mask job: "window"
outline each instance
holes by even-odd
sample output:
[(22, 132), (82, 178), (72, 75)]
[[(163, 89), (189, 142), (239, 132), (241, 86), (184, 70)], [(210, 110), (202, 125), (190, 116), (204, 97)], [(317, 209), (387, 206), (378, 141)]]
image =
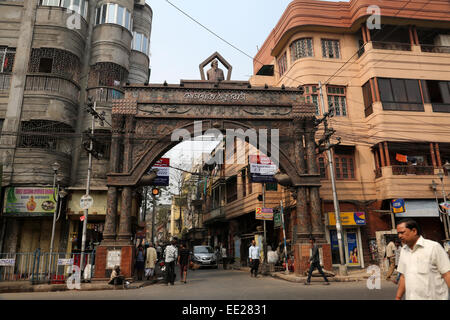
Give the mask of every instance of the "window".
[(324, 156), (320, 156), (318, 159), (319, 167), (320, 178), (322, 179), (326, 179), (327, 178), (326, 171), (326, 167), (325, 163), (326, 163)]
[(371, 81), (369, 80), (364, 84), (362, 88), (363, 92), (364, 105), (365, 109), (364, 111), (366, 117), (373, 113), (373, 109), (372, 106), (374, 101), (372, 95), (371, 85)]
[(143, 36), (143, 53), (146, 53), (144, 54), (149, 55), (148, 48), (148, 38), (145, 36)]
[(323, 39), (321, 40), (322, 44), (322, 49), (323, 57), (326, 58), (334, 58), (339, 59), (340, 57), (340, 49), (339, 40), (333, 40)]
[(320, 115), (320, 111), (318, 101), (318, 90), (317, 86), (311, 85), (305, 85), (304, 88), (305, 89), (305, 93), (304, 94), (306, 103), (311, 103), (315, 105), (316, 111), (316, 115)]
[(0, 73), (11, 73), (13, 67), (15, 55), (15, 48), (0, 47), (0, 64), (1, 62), (0, 69)]
[(278, 59), (277, 64), (278, 62), (278, 69), (280, 77), (282, 75), (286, 72), (287, 68), (287, 56), (286, 52)]
[(265, 185), (266, 187), (266, 191), (277, 191), (278, 187), (278, 184), (276, 183), (267, 183)]
[(40, 59), (39, 68), (39, 72), (42, 73), (52, 73), (52, 71), (53, 59), (49, 58), (42, 58)]
[(308, 57), (313, 57), (313, 43), (312, 38), (304, 38), (295, 41), (291, 44), (290, 48), (291, 54), (291, 61), (293, 62), (301, 58)]
[(85, 18), (86, 18), (87, 14), (87, 0), (41, 0), (41, 5), (44, 6), (51, 6), (62, 7), (72, 11), (81, 15)]
[(117, 4), (113, 4), (109, 3), (110, 4), (105, 4), (100, 7), (96, 9), (96, 25), (101, 24), (108, 23), (117, 24), (122, 26), (130, 30), (132, 25), (131, 16), (129, 10)]
[(134, 40), (134, 49), (138, 51), (142, 51), (142, 34), (138, 33), (136, 33), (136, 36)]
[(234, 176), (229, 179), (228, 179), (226, 183), (226, 187), (227, 203), (233, 202), (233, 201), (237, 200), (237, 178), (238, 177)]
[(336, 116), (346, 116), (347, 114), (346, 97), (346, 87), (328, 86), (327, 87), (328, 106), (329, 108), (332, 106), (334, 107)]
[(243, 169), (241, 172), (242, 188), (243, 192), (243, 196), (244, 198), (247, 194), (247, 190), (246, 189), (247, 185), (246, 184), (247, 180), (246, 173), (246, 169)]
[(430, 103), (432, 104), (434, 112), (450, 112), (450, 81), (444, 81), (428, 80), (423, 82), (425, 87), (426, 87), (425, 91), (427, 91)]
[(383, 104), (383, 110), (415, 111), (424, 111), (423, 101), (419, 84), (419, 80), (403, 79), (396, 79), (378, 78), (378, 85), (380, 92), (380, 97)]
[(253, 193), (252, 186), (251, 176), (249, 170), (250, 170), (248, 166), (247, 169), (247, 171), (248, 175), (247, 173), (248, 181), (248, 194), (252, 194)]
[(355, 179), (354, 158), (354, 148), (345, 146), (337, 146), (334, 150), (335, 169), (336, 179)]
[(60, 0), (42, 0), (41, 5), (44, 6), (59, 6), (60, 4)]

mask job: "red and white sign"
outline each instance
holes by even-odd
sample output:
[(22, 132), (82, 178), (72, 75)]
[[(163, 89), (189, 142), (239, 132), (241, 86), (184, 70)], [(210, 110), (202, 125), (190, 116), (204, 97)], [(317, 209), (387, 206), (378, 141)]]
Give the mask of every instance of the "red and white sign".
[(157, 171), (157, 176), (153, 181), (153, 185), (158, 186), (168, 186), (169, 184), (170, 168), (170, 158), (162, 158), (156, 162), (153, 166), (152, 169), (156, 169)]

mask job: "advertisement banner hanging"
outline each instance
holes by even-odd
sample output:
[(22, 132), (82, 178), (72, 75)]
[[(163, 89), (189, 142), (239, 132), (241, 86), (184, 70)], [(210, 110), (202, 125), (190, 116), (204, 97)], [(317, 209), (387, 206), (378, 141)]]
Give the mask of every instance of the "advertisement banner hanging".
[(281, 214), (283, 213), (279, 212), (275, 212), (277, 213), (274, 213), (274, 217), (273, 219), (274, 223), (274, 227), (275, 229), (283, 227), (282, 226), (282, 219)]
[(254, 217), (258, 220), (267, 220), (272, 221), (273, 219), (273, 209), (271, 208), (263, 208), (259, 207), (257, 208), (256, 209), (256, 217)]
[(170, 168), (169, 169), (170, 163), (170, 158), (162, 158), (156, 162), (153, 166), (152, 169), (156, 169), (157, 171), (157, 176), (153, 181), (152, 185), (157, 186), (168, 186), (169, 184)]
[(56, 200), (55, 193), (56, 189), (50, 188), (35, 188), (9, 187), (5, 189), (4, 210), (4, 216), (38, 216), (53, 215), (56, 208)]
[(392, 212), (395, 213), (403, 213), (406, 211), (405, 208), (405, 203), (404, 199), (394, 199), (391, 204), (392, 208)]
[(270, 157), (258, 155), (249, 155), (249, 159), (250, 173), (251, 181), (257, 183), (275, 183), (276, 181), (273, 175), (275, 175), (278, 169), (276, 165), (271, 161)]

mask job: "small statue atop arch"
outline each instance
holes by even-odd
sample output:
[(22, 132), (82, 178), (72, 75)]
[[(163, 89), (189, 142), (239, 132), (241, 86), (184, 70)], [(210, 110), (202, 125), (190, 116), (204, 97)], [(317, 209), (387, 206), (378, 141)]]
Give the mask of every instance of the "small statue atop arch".
[(209, 81), (213, 81), (217, 82), (225, 80), (224, 74), (223, 70), (218, 67), (218, 63), (217, 59), (214, 59), (211, 64), (211, 68), (207, 71), (207, 80)]

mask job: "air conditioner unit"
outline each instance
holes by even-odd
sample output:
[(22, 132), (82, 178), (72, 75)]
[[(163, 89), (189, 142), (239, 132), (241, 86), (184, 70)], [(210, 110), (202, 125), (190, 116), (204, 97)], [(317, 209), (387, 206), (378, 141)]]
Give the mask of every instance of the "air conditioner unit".
[(440, 34), (436, 36), (434, 40), (434, 44), (437, 46), (450, 46), (450, 35)]

